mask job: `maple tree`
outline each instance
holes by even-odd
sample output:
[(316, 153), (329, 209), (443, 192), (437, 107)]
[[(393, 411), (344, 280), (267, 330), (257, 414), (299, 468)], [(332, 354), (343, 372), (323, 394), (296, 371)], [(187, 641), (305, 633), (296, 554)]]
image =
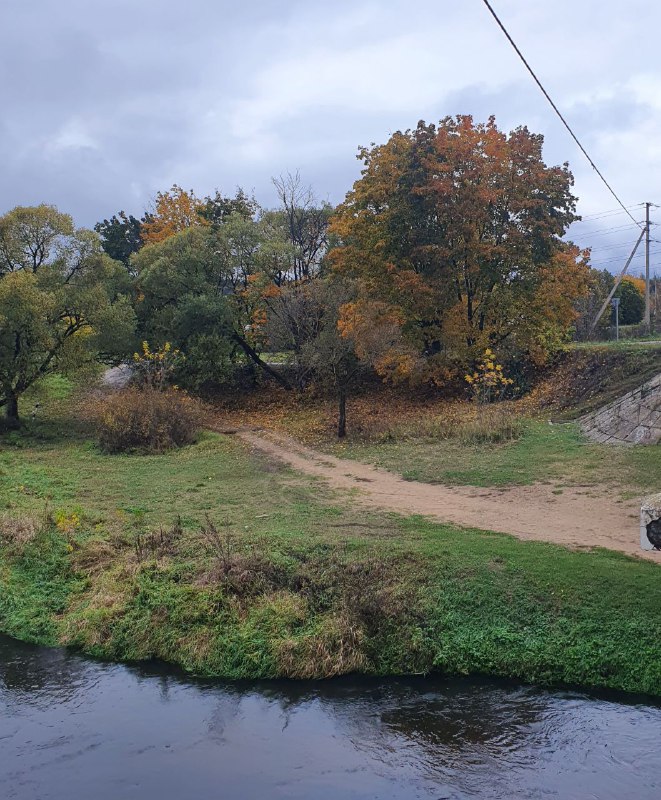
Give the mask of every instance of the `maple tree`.
[(475, 123), (470, 115), (444, 118), (437, 126), (420, 122), (415, 129), (396, 133), (384, 144), (361, 149), (358, 156), (364, 165), (362, 174), (334, 216), (330, 230), (342, 242), (329, 253), (334, 270), (357, 279), (358, 299), (343, 310), (342, 328), (385, 377), (440, 381), (477, 358), (488, 347), (511, 351), (540, 363), (564, 340), (575, 317), (574, 301), (585, 289), (587, 271), (586, 254), (561, 238), (575, 217), (576, 199), (571, 192), (573, 178), (567, 165), (548, 167), (542, 159), (543, 137), (521, 126), (508, 135), (500, 131), (492, 117), (487, 123)]
[(148, 213), (146, 219), (141, 228), (141, 235), (142, 241), (145, 245), (161, 242), (174, 234), (195, 226), (210, 225), (209, 220), (203, 215), (207, 208), (205, 202), (197, 198), (192, 190), (186, 191), (175, 183), (168, 191), (164, 192), (159, 191), (155, 197), (153, 210)]

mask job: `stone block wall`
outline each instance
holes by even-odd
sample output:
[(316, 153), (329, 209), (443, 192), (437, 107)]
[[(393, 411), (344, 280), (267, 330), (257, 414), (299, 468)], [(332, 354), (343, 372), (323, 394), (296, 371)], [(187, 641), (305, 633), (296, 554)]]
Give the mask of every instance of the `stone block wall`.
[(594, 441), (609, 444), (658, 444), (661, 440), (661, 373), (636, 390), (632, 391), (606, 406), (581, 418), (579, 422), (584, 434)]

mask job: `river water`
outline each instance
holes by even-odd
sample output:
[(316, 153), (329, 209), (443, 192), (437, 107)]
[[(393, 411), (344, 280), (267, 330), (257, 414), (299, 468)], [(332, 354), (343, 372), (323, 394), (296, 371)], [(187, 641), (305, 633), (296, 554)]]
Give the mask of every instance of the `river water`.
[(234, 684), (192, 679), (164, 666), (128, 666), (99, 663), (62, 650), (38, 648), (0, 637), (0, 799), (9, 800), (236, 800), (295, 798), (310, 800), (400, 800), (452, 798), (604, 798), (642, 800), (661, 798), (661, 706), (481, 680), (342, 680), (319, 683), (267, 682)]

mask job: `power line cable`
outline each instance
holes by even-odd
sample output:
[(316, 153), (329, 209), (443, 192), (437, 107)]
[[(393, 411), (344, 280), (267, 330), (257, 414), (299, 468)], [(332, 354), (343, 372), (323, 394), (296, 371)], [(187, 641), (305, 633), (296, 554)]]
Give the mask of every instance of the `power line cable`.
[(608, 235), (615, 233), (621, 233), (622, 231), (629, 230), (633, 228), (639, 228), (639, 226), (629, 223), (624, 225), (598, 229), (593, 231), (589, 230), (581, 231), (572, 231), (573, 235), (578, 235), (586, 237), (596, 237)]
[(516, 44), (504, 25), (501, 21), (488, 0), (482, 0), (485, 5), (534, 80), (574, 140), (604, 184), (621, 207), (638, 227), (640, 227), (626, 206), (625, 206), (594, 162), (542, 84)]
[(598, 244), (593, 247), (589, 245), (585, 245), (590, 248), (593, 253), (596, 252), (600, 253), (602, 252), (625, 248), (629, 248), (630, 250), (631, 244), (629, 240), (624, 242), (620, 242), (615, 244), (605, 245)]
[[(595, 258), (591, 258), (591, 261), (598, 265), (622, 261), (622, 256), (618, 256), (605, 259)], [(645, 251), (635, 253), (634, 259), (635, 258), (645, 257)], [(661, 249), (650, 251), (650, 256), (661, 253)]]
[[(624, 213), (622, 209), (615, 209), (606, 211), (590, 213), (591, 214), (580, 214), (581, 220), (578, 221), (588, 220), (618, 215)], [(644, 206), (644, 203), (640, 203), (627, 207), (627, 210), (629, 210)]]

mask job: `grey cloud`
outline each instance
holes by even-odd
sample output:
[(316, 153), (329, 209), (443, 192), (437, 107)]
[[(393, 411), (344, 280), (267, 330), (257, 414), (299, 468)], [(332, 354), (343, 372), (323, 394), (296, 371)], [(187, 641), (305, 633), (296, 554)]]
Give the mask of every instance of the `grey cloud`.
[[(320, 197), (338, 203), (360, 172), (355, 156), (358, 145), (382, 141), (394, 130), (414, 126), (420, 117), (432, 122), (446, 115), (467, 112), (482, 120), (492, 113), (505, 129), (523, 123), (546, 134), (546, 160), (556, 163), (569, 159), (589, 212), (613, 205), (493, 24), (479, 4), (440, 4), (431, 0), (381, 2), (245, 2), (205, 0), (116, 0), (112, 3), (93, 0), (4, 0), (0, 9), (0, 81), (4, 109), (0, 121), (0, 213), (17, 204), (52, 202), (73, 213), (78, 223), (87, 225), (122, 208), (140, 214), (155, 192), (177, 182), (200, 193), (242, 185), (266, 205), (275, 201), (270, 176), (298, 168)], [(609, 131), (635, 138), (661, 128), (661, 109), (628, 88), (640, 70), (661, 81), (658, 68), (645, 42), (661, 19), (661, 13), (636, 0), (647, 12), (644, 24), (612, 2), (586, 1), (578, 6), (567, 0), (544, 6), (502, 0), (498, 8), (559, 101), (567, 108), (586, 142), (598, 152), (604, 170), (632, 202), (644, 199), (651, 179), (661, 178), (661, 155), (650, 152), (635, 174), (621, 164), (617, 146), (606, 137)], [(627, 53), (635, 46), (638, 58), (632, 60)]]

